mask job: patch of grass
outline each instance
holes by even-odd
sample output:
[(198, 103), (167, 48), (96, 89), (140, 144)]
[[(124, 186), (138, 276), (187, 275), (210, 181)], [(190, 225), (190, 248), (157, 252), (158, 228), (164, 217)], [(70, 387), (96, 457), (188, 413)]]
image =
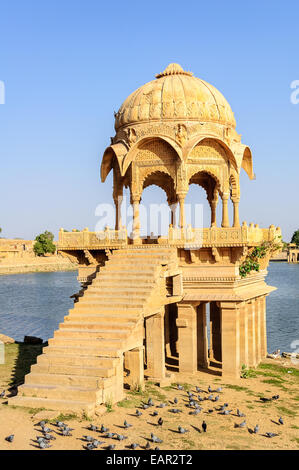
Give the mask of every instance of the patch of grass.
[(36, 363), (37, 356), (42, 353), (43, 345), (33, 345), (20, 343), (20, 344), (14, 343), (5, 345), (5, 363), (0, 365), (0, 388), (5, 389), (13, 385), (19, 385), (23, 383), (25, 375), (29, 373), (32, 364)]
[(194, 441), (190, 439), (184, 438), (182, 440), (187, 447), (186, 448), (186, 449), (190, 449), (190, 450), (194, 448), (196, 445)]
[(78, 416), (74, 413), (60, 413), (56, 418), (51, 420), (51, 423), (55, 423), (56, 421), (60, 421), (64, 422), (65, 421), (69, 421), (73, 420), (78, 419)]
[(138, 401), (129, 399), (125, 399), (117, 403), (118, 408), (119, 407), (128, 408), (134, 408), (140, 405), (139, 399)]
[(295, 425), (291, 425), (291, 428), (294, 429), (299, 430), (299, 426)]
[(277, 410), (281, 411), (281, 413), (287, 416), (294, 417), (298, 414), (294, 411), (287, 408), (283, 406), (277, 406)]
[(277, 379), (271, 378), (273, 379), (262, 380), (263, 383), (265, 383), (273, 385), (280, 388), (285, 391), (289, 391), (288, 390), (281, 382), (283, 382), (279, 379)]
[(247, 391), (250, 390), (246, 387), (238, 386), (240, 385), (225, 384), (224, 386), (229, 389), (235, 390), (238, 391)]
[[(274, 371), (278, 374), (289, 375), (293, 376), (294, 377), (299, 377), (299, 369), (294, 368), (290, 367), (284, 367), (276, 364), (262, 363), (260, 365), (259, 363), (258, 369), (263, 370), (270, 370)], [(287, 371), (291, 371), (293, 373), (289, 374), (289, 372)]]

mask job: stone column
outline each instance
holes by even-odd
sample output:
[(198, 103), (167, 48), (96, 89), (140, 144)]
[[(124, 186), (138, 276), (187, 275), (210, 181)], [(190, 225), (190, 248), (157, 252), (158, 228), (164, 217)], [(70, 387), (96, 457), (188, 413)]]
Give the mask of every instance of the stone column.
[(251, 367), (255, 367), (256, 363), (256, 345), (255, 324), (255, 310), (254, 299), (252, 299), (248, 304), (248, 365)]
[(185, 209), (184, 205), (185, 197), (187, 195), (183, 194), (179, 194), (178, 196), (180, 211), (180, 228), (183, 229), (184, 229), (186, 225), (185, 216)]
[(196, 326), (197, 315), (196, 308), (190, 304), (178, 303), (178, 317), (176, 321), (178, 329), (178, 342), (179, 364), (179, 371), (194, 374), (197, 370), (197, 324)]
[(165, 371), (165, 352), (164, 329), (164, 314), (160, 312), (156, 314), (146, 318), (146, 346), (147, 368), (147, 374), (154, 380), (159, 381), (165, 379), (166, 372)]
[(164, 322), (165, 340), (165, 350), (167, 357), (169, 357), (171, 356), (170, 343), (170, 334), (169, 315), (169, 305), (166, 305), (165, 308)]
[(121, 205), (123, 200), (123, 196), (119, 194), (114, 197), (115, 211), (115, 230), (119, 230), (122, 226), (121, 215)]
[(133, 230), (132, 228), (133, 236), (133, 244), (137, 244), (140, 243), (140, 223), (139, 212), (140, 196), (138, 195), (132, 195), (131, 199), (131, 203), (133, 206)]
[(170, 204), (171, 214), (171, 223), (174, 229), (175, 228), (176, 228), (177, 223), (176, 218), (177, 202)]
[(239, 318), (240, 314), (240, 309), (237, 303), (233, 302), (220, 302), (221, 314), (221, 320), (222, 328), (221, 332), (222, 344), (222, 376), (230, 378), (240, 378), (240, 322)]
[(221, 346), (221, 313), (218, 305), (214, 302), (210, 302), (210, 359), (220, 362), (222, 361)]
[(208, 351), (207, 330), (206, 303), (201, 303), (197, 309), (197, 343), (198, 361), (197, 363), (199, 368), (204, 368), (204, 369), (208, 368)]
[(244, 363), (247, 367), (248, 365), (248, 304), (244, 303), (241, 307), (240, 310), (240, 361), (241, 367)]
[(127, 351), (125, 354), (125, 367), (130, 371), (130, 375), (129, 375), (127, 380), (129, 385), (131, 389), (139, 389), (144, 390), (144, 347), (140, 347)]
[(217, 226), (216, 217), (216, 211), (218, 200), (212, 200), (210, 204), (211, 210), (211, 227), (215, 227)]
[(223, 194), (222, 197), (222, 222), (221, 226), (224, 228), (228, 228), (229, 226), (228, 206), (228, 201), (229, 197), (228, 194)]
[(240, 227), (239, 214), (239, 199), (234, 199), (233, 202), (233, 212), (234, 216), (233, 221), (233, 227), (238, 228)]
[(266, 319), (266, 297), (265, 295), (261, 297), (261, 315), (260, 319), (261, 329), (261, 359), (265, 358), (267, 355), (267, 340)]
[(255, 299), (255, 325), (256, 345), (256, 364), (259, 364), (261, 360), (261, 332), (260, 328), (261, 318), (261, 306), (260, 297), (259, 297)]

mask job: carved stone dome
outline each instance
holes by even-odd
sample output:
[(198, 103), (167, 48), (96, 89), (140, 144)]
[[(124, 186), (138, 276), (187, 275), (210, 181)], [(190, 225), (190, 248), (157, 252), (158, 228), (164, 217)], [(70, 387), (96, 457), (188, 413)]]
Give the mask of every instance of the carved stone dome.
[(156, 79), (147, 83), (136, 90), (124, 101), (115, 117), (115, 129), (117, 130), (124, 126), (145, 122), (166, 121), (180, 121), (213, 122), (234, 128), (236, 127), (234, 115), (229, 104), (222, 94), (214, 87), (208, 83), (196, 77), (190, 72), (184, 71), (180, 65), (172, 63), (161, 73), (156, 75)]

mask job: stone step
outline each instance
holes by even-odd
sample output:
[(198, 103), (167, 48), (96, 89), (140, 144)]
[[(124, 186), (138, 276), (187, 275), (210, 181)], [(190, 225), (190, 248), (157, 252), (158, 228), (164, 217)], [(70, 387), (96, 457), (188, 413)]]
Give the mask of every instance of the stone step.
[(106, 265), (101, 268), (100, 275), (104, 273), (111, 272), (130, 273), (135, 272), (133, 273), (141, 272), (145, 274), (152, 274), (156, 270), (158, 265), (157, 264), (149, 263), (143, 263), (141, 264), (139, 260), (133, 260), (135, 261), (130, 264), (126, 263), (114, 262), (114, 261), (106, 264)]
[(130, 271), (124, 272), (120, 270), (112, 271), (104, 271), (100, 272), (98, 276), (93, 280), (93, 285), (97, 284), (100, 280), (104, 279), (106, 280), (111, 279), (116, 280), (114, 279), (133, 280), (139, 280), (141, 283), (144, 280), (153, 278), (154, 273), (149, 272), (145, 272), (141, 269), (142, 270), (134, 271)]
[(86, 321), (106, 323), (116, 322), (120, 325), (128, 323), (133, 324), (130, 326), (136, 325), (137, 321), (139, 320), (140, 316), (139, 314), (132, 314), (128, 315), (122, 314), (116, 314), (96, 313), (92, 314), (81, 312), (82, 311), (73, 310), (72, 313), (64, 317), (64, 321)]
[[(139, 314), (141, 313), (142, 309), (142, 307), (138, 307), (130, 305), (126, 307), (122, 306), (110, 305), (106, 305), (104, 306), (100, 305), (92, 306), (88, 304), (84, 303), (80, 304), (80, 302), (79, 302), (75, 304), (74, 308), (77, 312), (97, 313), (104, 313), (109, 314), (110, 312), (115, 314), (122, 315)], [(73, 309), (70, 309), (69, 312), (71, 314), (73, 310)]]
[(44, 348), (44, 353), (48, 353), (58, 355), (64, 355), (68, 356), (77, 355), (81, 357), (87, 356), (92, 357), (99, 357), (109, 359), (110, 357), (111, 365), (114, 367), (117, 363), (117, 359), (119, 355), (117, 355), (117, 350), (113, 355), (113, 348), (110, 355), (105, 349), (102, 349), (100, 352), (98, 347), (90, 346), (87, 343), (85, 346), (77, 345), (66, 345), (56, 344), (57, 339), (56, 342), (51, 342), (48, 347)]
[(45, 373), (32, 372), (25, 376), (25, 384), (36, 384), (41, 385), (48, 384), (52, 385), (71, 386), (77, 386), (97, 389), (98, 388), (104, 389), (110, 387), (114, 384), (114, 377), (104, 378), (101, 377), (87, 376), (65, 374)]
[(89, 301), (98, 299), (99, 300), (109, 298), (113, 302), (125, 300), (128, 300), (128, 296), (131, 299), (143, 301), (148, 297), (149, 293), (145, 293), (141, 290), (137, 292), (133, 290), (131, 292), (125, 291), (120, 291), (115, 289), (115, 291), (106, 291), (106, 289), (102, 289), (102, 292), (90, 291), (85, 294), (85, 296), (80, 299), (81, 304), (87, 300)]
[(22, 396), (42, 398), (51, 399), (57, 399), (61, 400), (66, 397), (70, 400), (77, 400), (82, 401), (93, 402), (102, 401), (103, 391), (100, 389), (79, 387), (55, 385), (45, 384), (46, 385), (38, 384), (22, 384), (18, 389), (18, 395)]
[(84, 338), (80, 337), (76, 338), (68, 338), (61, 336), (63, 337), (51, 338), (48, 341), (49, 345), (57, 348), (61, 347), (65, 348), (71, 348), (69, 349), (75, 348), (82, 347), (82, 350), (95, 349), (99, 356), (106, 357), (119, 357), (122, 353), (122, 349), (118, 349), (115, 347), (107, 347), (101, 340), (93, 339), (88, 337)]
[[(122, 347), (127, 336), (117, 337), (112, 337), (112, 333), (103, 333), (102, 329), (99, 333), (97, 330), (93, 330), (67, 329), (57, 330), (54, 334), (54, 338), (83, 338), (96, 339), (103, 344), (101, 345), (109, 348), (114, 346), (118, 349), (123, 349)], [(115, 331), (113, 331), (113, 335), (116, 335)]]
[(122, 309), (133, 308), (131, 307), (142, 309), (144, 303), (142, 302), (138, 299), (135, 300), (130, 298), (125, 298), (122, 300), (114, 301), (114, 299), (108, 300), (103, 300), (96, 298), (95, 299), (91, 298), (92, 299), (85, 299), (85, 301), (80, 300), (76, 305), (77, 309), (82, 307), (86, 308), (89, 307), (93, 308), (110, 307), (111, 303), (115, 310), (116, 309)]
[(110, 323), (107, 322), (105, 323), (97, 321), (92, 321), (85, 319), (82, 321), (76, 321), (78, 319), (70, 318), (66, 321), (64, 323), (60, 323), (59, 328), (63, 329), (66, 328), (73, 328), (88, 329), (94, 330), (94, 329), (106, 331), (107, 330), (111, 331), (112, 330), (124, 331), (128, 334), (130, 330), (136, 324), (132, 323), (125, 322), (127, 323), (110, 322)]
[(103, 294), (112, 295), (116, 293), (120, 295), (126, 295), (130, 296), (133, 293), (142, 293), (147, 296), (151, 292), (152, 288), (151, 286), (146, 284), (147, 285), (136, 285), (134, 286), (130, 285), (126, 286), (120, 285), (122, 286), (116, 286), (102, 285), (101, 287), (98, 285), (91, 285), (85, 295), (99, 295)]
[[(94, 324), (98, 324), (100, 329), (109, 327), (109, 329), (127, 329), (127, 330), (132, 328), (136, 325), (136, 321), (129, 321), (120, 317), (111, 318), (107, 317), (103, 320), (101, 316), (93, 315), (73, 315), (75, 314), (64, 317), (64, 323), (68, 325), (71, 324), (82, 324), (82, 328), (88, 328), (88, 323)], [(120, 318), (120, 320), (117, 319)]]
[(68, 413), (74, 413), (80, 415), (85, 414), (91, 417), (95, 409), (95, 403), (93, 402), (64, 399), (59, 400), (55, 399), (50, 399), (30, 397), (22, 397), (17, 395), (17, 396), (8, 399), (8, 403), (9, 405), (25, 407), (40, 409), (45, 409), (57, 411), (62, 411)]
[(37, 364), (53, 365), (57, 365), (59, 364), (63, 365), (80, 366), (85, 365), (83, 366), (98, 368), (99, 370), (99, 376), (104, 377), (111, 377), (114, 373), (115, 360), (112, 358), (92, 356), (86, 356), (61, 354), (56, 354), (55, 352), (47, 351), (48, 352), (37, 357)]
[[(136, 288), (134, 287), (144, 288), (144, 287), (148, 288), (152, 288), (156, 282), (154, 277), (144, 278), (139, 277), (141, 276), (133, 278), (123, 277), (119, 277), (117, 284), (119, 288), (126, 289), (127, 287)], [(92, 287), (98, 288), (109, 287), (115, 288), (116, 283), (114, 278), (104, 277), (102, 278), (98, 278), (93, 281)]]
[(73, 365), (61, 364), (50, 364), (46, 362), (40, 362), (31, 366), (32, 372), (39, 373), (57, 374), (68, 375), (77, 375), (89, 377), (92, 376), (92, 377), (105, 378), (113, 377), (113, 370), (102, 368), (87, 366), (83, 364), (77, 366)]

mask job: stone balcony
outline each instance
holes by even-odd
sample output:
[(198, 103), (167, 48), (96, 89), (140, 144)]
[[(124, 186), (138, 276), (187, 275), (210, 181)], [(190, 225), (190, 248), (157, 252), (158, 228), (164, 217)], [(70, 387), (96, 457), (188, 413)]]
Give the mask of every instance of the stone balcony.
[[(184, 229), (169, 227), (168, 237), (156, 236), (141, 237), (138, 241), (137, 245), (164, 245), (198, 249), (202, 247), (231, 247), (257, 246), (265, 242), (281, 243), (281, 229), (272, 225), (268, 228), (261, 228), (257, 225), (243, 223), (242, 227), (219, 228), (221, 227), (201, 228), (193, 228), (189, 225)], [(104, 231), (92, 232), (86, 228), (82, 231), (76, 231), (68, 232), (60, 229), (59, 233), (58, 250), (64, 251), (73, 250), (102, 250), (112, 248), (119, 248), (129, 246), (133, 244), (133, 240), (128, 235), (125, 227), (117, 231), (112, 229), (106, 228)]]

